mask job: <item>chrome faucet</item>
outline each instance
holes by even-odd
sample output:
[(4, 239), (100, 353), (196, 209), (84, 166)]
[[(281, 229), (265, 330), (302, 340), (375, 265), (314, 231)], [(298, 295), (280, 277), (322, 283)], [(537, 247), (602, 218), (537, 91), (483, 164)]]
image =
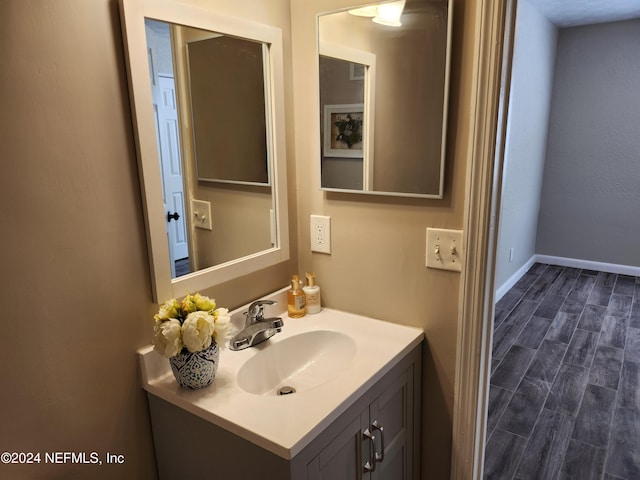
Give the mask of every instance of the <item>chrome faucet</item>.
[(240, 350), (254, 346), (266, 340), (282, 330), (284, 323), (281, 317), (265, 318), (263, 309), (265, 305), (272, 305), (278, 302), (267, 300), (258, 300), (250, 305), (248, 311), (243, 314), (246, 316), (244, 328), (231, 339), (229, 343), (230, 350)]

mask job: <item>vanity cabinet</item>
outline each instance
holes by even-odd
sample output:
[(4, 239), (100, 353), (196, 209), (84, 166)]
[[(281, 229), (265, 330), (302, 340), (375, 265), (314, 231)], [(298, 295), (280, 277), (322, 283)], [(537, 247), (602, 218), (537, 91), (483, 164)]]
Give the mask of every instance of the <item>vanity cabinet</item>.
[(421, 344), (418, 344), (390, 367), (382, 376), (357, 398), (344, 399), (340, 414), (290, 458), (284, 458), (221, 427), (205, 420), (152, 394), (149, 398), (159, 479), (201, 479), (234, 480), (249, 478), (272, 478), (280, 480), (418, 480), (420, 472)]
[(413, 463), (414, 457), (420, 455), (415, 450), (417, 443), (414, 439), (414, 429), (418, 428), (414, 405), (414, 365), (397, 376), (382, 380), (378, 386), (383, 392), (361, 411), (354, 414), (348, 421), (348, 425), (319, 452), (307, 465), (306, 480), (334, 480), (338, 479), (351, 480), (365, 479), (378, 480), (410, 480), (416, 477)]

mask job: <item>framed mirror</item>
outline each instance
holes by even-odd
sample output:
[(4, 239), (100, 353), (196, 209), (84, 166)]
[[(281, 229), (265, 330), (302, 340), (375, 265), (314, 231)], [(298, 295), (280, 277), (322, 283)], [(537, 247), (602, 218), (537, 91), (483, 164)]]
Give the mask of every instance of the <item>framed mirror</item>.
[(382, 195), (431, 198), (443, 198), (452, 14), (452, 0), (401, 0), (376, 3), (320, 14), (317, 20), (319, 63), (320, 141), (321, 190)]
[(140, 178), (144, 200), (154, 297), (158, 303), (218, 284), (289, 259), (282, 51), (282, 33), (279, 29), (168, 0), (121, 0), (121, 5)]

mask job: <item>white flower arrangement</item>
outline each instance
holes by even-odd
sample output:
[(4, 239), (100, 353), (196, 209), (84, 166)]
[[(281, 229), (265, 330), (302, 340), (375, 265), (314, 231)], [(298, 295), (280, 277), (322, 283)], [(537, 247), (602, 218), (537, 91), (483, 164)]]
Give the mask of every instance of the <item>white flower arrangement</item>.
[(154, 317), (155, 321), (153, 344), (155, 350), (165, 357), (172, 357), (180, 353), (185, 349), (192, 353), (200, 351), (210, 347), (211, 343), (215, 341), (220, 348), (224, 348), (231, 326), (229, 311), (225, 308), (217, 308), (214, 300), (196, 293), (192, 295), (187, 295), (180, 303), (175, 299), (171, 299), (165, 302)]

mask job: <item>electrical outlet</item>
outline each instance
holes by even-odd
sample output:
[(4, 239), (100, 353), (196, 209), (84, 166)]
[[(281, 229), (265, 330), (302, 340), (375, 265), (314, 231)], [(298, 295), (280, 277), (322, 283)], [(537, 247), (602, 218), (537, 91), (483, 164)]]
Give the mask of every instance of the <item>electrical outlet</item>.
[(448, 270), (460, 272), (462, 268), (462, 230), (447, 230), (443, 229), (427, 228), (426, 261), (426, 267)]
[(330, 254), (331, 252), (331, 233), (330, 216), (310, 215), (310, 227), (311, 249), (312, 252), (316, 252)]
[(212, 230), (211, 206), (211, 202), (196, 200), (192, 200), (191, 204), (191, 208), (193, 219), (193, 225), (197, 228)]
[(513, 262), (514, 256), (514, 248), (510, 248), (509, 253), (508, 261), (511, 262)]

